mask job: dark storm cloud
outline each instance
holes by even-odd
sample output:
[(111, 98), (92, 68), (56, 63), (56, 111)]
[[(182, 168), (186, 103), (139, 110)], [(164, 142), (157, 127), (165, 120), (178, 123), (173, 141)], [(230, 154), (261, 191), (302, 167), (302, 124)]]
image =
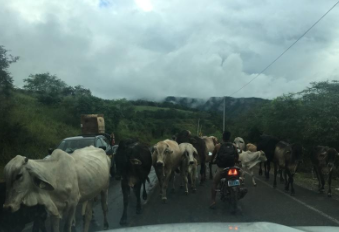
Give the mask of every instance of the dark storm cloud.
[[(17, 63), (12, 65), (11, 71), (17, 86), (23, 86), (23, 79), (32, 73), (49, 72), (56, 75), (70, 85), (80, 84), (91, 89), (95, 95), (105, 98), (139, 98), (160, 99), (169, 95), (206, 98), (212, 96), (228, 95), (245, 84), (289, 46), (325, 12), (333, 5), (335, 1), (306, 0), (300, 1), (204, 1), (183, 1), (121, 0), (117, 1), (105, 0), (79, 0), (73, 1), (57, 0), (0, 0), (2, 6), (0, 10), (0, 44), (5, 46), (13, 54), (21, 57)], [(337, 78), (339, 54), (338, 29), (339, 18), (337, 16), (339, 9), (337, 7), (283, 57), (273, 66), (246, 88), (239, 92), (235, 97), (248, 97), (252, 96), (270, 98), (286, 93), (300, 91), (310, 82)]]

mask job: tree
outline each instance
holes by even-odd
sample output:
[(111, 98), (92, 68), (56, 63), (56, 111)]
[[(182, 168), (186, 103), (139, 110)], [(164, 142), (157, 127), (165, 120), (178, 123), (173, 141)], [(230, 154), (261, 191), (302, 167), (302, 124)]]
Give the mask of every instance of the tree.
[(23, 87), (27, 90), (36, 92), (41, 93), (61, 93), (67, 86), (65, 82), (55, 76), (48, 73), (44, 73), (40, 74), (34, 74), (29, 75), (29, 78), (23, 80), (26, 83)]
[(13, 79), (8, 71), (9, 65), (15, 62), (20, 58), (18, 57), (14, 57), (11, 55), (6, 53), (9, 52), (2, 46), (0, 46), (0, 94), (3, 96), (0, 96), (1, 97), (7, 97), (10, 95), (11, 91), (13, 88)]

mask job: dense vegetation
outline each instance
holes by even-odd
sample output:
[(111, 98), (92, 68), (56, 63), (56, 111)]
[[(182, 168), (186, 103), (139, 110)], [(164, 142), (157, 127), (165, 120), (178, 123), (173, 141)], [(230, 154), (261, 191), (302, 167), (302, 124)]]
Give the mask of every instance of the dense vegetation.
[[(115, 132), (117, 142), (122, 138), (129, 137), (136, 137), (150, 145), (163, 138), (168, 138), (184, 128), (196, 133), (198, 119), (202, 127), (201, 132), (205, 135), (214, 135), (221, 138), (222, 116), (219, 111), (201, 111), (177, 104), (166, 102), (152, 102), (143, 100), (129, 101), (125, 99), (113, 100), (106, 100), (98, 98), (92, 95), (90, 90), (79, 86), (70, 86), (57, 77), (48, 73), (35, 74), (29, 75), (22, 90), (13, 86), (13, 79), (8, 71), (10, 64), (17, 61), (18, 57), (11, 56), (4, 48), (0, 46), (0, 166), (2, 166), (18, 153), (33, 158), (40, 158), (45, 156), (49, 147), (55, 147), (63, 138), (80, 134), (80, 115), (100, 113), (105, 115), (106, 133)], [(266, 101), (259, 107), (255, 107), (236, 115), (232, 112), (227, 112), (234, 115), (226, 120), (226, 126), (234, 136), (241, 136), (248, 142), (256, 142), (261, 133), (274, 135), (289, 142), (301, 142), (306, 149), (305, 157), (308, 161), (310, 147), (317, 144), (332, 146), (339, 150), (339, 81), (326, 81), (312, 84), (300, 93), (285, 95), (277, 98), (272, 101)]]

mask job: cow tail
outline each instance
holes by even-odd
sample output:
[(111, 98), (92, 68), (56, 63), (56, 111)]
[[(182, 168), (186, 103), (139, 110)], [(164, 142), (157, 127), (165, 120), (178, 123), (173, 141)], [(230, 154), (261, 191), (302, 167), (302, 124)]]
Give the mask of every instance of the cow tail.
[[(143, 200), (147, 200), (147, 194), (145, 186), (145, 182), (146, 182), (144, 179), (143, 184), (143, 196), (142, 194)], [(149, 178), (147, 176), (146, 180), (149, 182)]]

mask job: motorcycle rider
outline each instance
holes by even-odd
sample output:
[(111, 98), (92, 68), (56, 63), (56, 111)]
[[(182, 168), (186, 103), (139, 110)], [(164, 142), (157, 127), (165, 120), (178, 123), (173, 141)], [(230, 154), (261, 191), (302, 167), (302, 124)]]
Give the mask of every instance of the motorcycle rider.
[(221, 178), (221, 172), (222, 174), (224, 168), (231, 167), (233, 167), (238, 161), (239, 155), (236, 146), (231, 142), (230, 141), (231, 133), (228, 131), (224, 131), (222, 139), (224, 141), (221, 143), (216, 145), (212, 155), (212, 163), (216, 158), (216, 163), (218, 167), (217, 171), (213, 179), (213, 182), (211, 192), (211, 203), (210, 208), (214, 210), (216, 203), (216, 195), (217, 191), (216, 190), (218, 185), (219, 185)]

